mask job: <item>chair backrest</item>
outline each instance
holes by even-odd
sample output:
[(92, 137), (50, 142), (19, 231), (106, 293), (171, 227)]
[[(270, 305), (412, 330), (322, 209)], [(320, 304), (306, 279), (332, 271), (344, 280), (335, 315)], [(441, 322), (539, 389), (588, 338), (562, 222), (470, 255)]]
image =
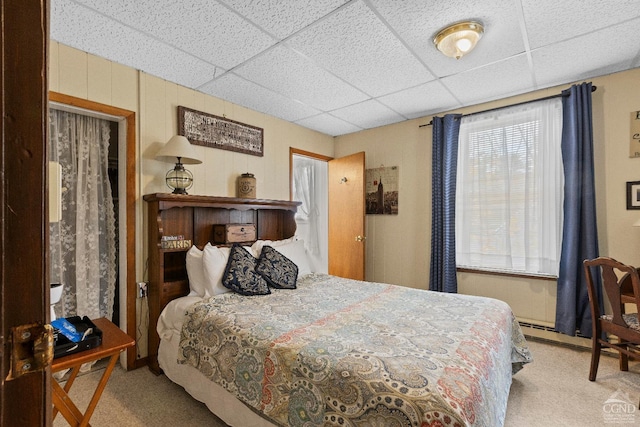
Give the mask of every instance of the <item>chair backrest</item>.
[[(624, 284), (627, 291), (633, 291), (634, 299), (638, 312), (640, 312), (640, 282), (638, 270), (632, 266), (624, 264), (612, 258), (606, 257), (601, 257), (591, 260), (584, 260), (584, 266), (591, 309), (594, 322), (600, 317), (599, 307), (596, 295), (595, 287), (592, 274), (592, 268), (596, 267), (603, 280), (603, 288), (611, 304), (612, 310), (612, 322), (623, 327), (628, 327), (622, 316), (624, 312), (621, 289)], [(629, 287), (629, 280), (632, 285)]]

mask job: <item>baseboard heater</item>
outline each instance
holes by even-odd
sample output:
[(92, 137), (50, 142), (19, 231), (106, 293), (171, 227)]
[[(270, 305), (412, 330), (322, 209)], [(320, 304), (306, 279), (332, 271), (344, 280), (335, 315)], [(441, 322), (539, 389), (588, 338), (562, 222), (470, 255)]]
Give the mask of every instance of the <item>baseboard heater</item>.
[(551, 332), (556, 332), (554, 328), (553, 327), (537, 324), (531, 323), (529, 322), (519, 321), (519, 323), (521, 327), (525, 327)]
[(523, 321), (519, 320), (519, 324), (523, 330), (525, 337), (533, 339), (551, 342), (560, 345), (588, 350), (591, 346), (591, 339), (584, 336), (578, 333), (576, 336), (570, 336), (557, 332), (554, 327), (548, 325), (544, 325), (528, 321)]
[[(546, 325), (542, 325), (523, 321), (519, 321), (520, 326), (544, 331), (549, 332), (558, 333), (554, 328)], [(586, 339), (591, 340), (591, 338), (584, 336), (579, 331), (576, 335), (576, 337), (582, 338)]]

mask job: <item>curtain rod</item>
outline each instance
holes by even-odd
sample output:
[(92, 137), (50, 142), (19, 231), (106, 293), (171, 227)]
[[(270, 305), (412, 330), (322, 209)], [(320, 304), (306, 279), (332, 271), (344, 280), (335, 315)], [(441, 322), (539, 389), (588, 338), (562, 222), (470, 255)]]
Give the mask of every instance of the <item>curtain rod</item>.
[[(565, 96), (564, 91), (559, 94), (549, 96), (531, 100), (494, 108), (460, 115), (463, 117), (489, 112), (517, 106), (539, 101), (557, 98), (558, 97), (568, 96), (568, 92)], [(429, 126), (433, 124), (432, 119), (430, 122), (419, 126), (419, 128)], [(592, 92), (596, 92), (597, 86), (592, 86)]]

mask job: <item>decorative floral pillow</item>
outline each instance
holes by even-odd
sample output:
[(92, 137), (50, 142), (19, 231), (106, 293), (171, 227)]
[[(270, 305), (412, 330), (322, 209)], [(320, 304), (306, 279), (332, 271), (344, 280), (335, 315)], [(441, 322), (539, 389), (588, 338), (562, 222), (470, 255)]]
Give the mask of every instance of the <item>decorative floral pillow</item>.
[(229, 258), (222, 281), (223, 285), (227, 288), (237, 293), (248, 296), (271, 294), (269, 286), (263, 277), (255, 271), (257, 260), (245, 249), (240, 245), (234, 244), (230, 252)]
[(275, 249), (270, 246), (263, 246), (256, 267), (256, 272), (264, 278), (271, 287), (282, 289), (296, 289), (296, 283), (298, 275), (298, 268), (296, 264)]

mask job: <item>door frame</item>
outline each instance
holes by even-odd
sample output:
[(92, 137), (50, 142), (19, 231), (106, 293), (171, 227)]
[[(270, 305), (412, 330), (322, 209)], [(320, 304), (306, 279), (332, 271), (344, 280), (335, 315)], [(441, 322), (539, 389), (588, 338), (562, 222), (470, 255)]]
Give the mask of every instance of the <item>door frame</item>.
[(296, 155), (303, 156), (318, 160), (327, 162), (334, 159), (331, 157), (291, 147), (289, 149), (289, 198), (291, 202), (293, 199), (292, 188), (293, 190), (293, 156)]
[[(136, 141), (136, 117), (135, 112), (128, 110), (51, 91), (48, 96), (50, 101), (84, 110), (122, 118), (126, 121), (126, 148), (125, 153), (119, 153), (119, 164), (123, 154), (125, 159), (126, 193), (125, 197), (126, 213), (125, 223), (126, 243), (126, 267), (125, 271), (126, 281), (126, 333), (137, 342), (136, 313), (135, 246), (136, 238), (135, 217), (135, 207), (136, 171), (135, 167)], [(126, 349), (126, 366), (128, 370), (137, 368), (146, 364), (146, 359), (136, 359), (136, 346)], [(121, 227), (124, 222), (120, 221)]]
[[(313, 161), (315, 171), (324, 166), (326, 173), (321, 179), (317, 177), (316, 184), (316, 190), (318, 185), (326, 184), (326, 206), (321, 201), (318, 207), (326, 209), (320, 211), (319, 223), (317, 224), (319, 228), (318, 242), (315, 242), (318, 246), (320, 253), (307, 253), (309, 261), (314, 268), (314, 271), (328, 273), (328, 248), (329, 244), (328, 221), (328, 210), (329, 199), (328, 188), (328, 163), (334, 158), (328, 156), (290, 147), (289, 162), (289, 197), (293, 202), (294, 174), (294, 157), (298, 157), (302, 161), (301, 157)], [(296, 225), (302, 229), (306, 226), (299, 222), (296, 217)], [(299, 233), (304, 232), (297, 229), (296, 234), (302, 237)]]
[(48, 159), (46, 148), (48, 129), (48, 102), (47, 97), (48, 75), (49, 23), (48, 16), (49, 4), (47, 0), (1, 0), (0, 7), (0, 94), (0, 133), (2, 140), (0, 157), (0, 290), (0, 425), (51, 425), (51, 380), (50, 367), (8, 380), (11, 364), (11, 331), (13, 327), (28, 324), (46, 324), (49, 320), (49, 269), (48, 246), (49, 240), (48, 207)]

